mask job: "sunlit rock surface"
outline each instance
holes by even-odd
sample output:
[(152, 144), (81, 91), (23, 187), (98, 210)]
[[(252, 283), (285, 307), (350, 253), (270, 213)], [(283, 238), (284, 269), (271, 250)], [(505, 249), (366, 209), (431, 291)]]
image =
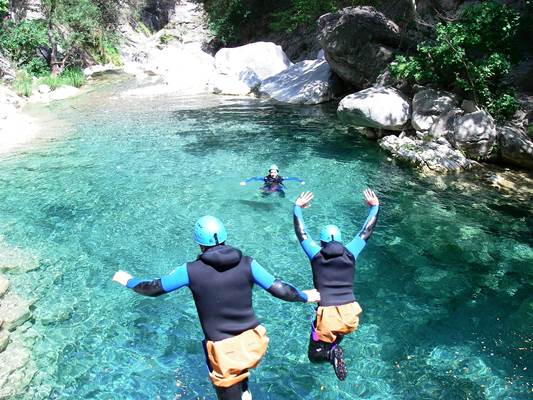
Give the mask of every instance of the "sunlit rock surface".
[(340, 86), (327, 62), (319, 59), (320, 60), (305, 60), (291, 66), (277, 75), (272, 76), (264, 80), (259, 89), (260, 93), (280, 102), (296, 104), (317, 104), (331, 100), (335, 97), (335, 88)]
[(349, 125), (397, 131), (403, 129), (409, 121), (411, 117), (411, 106), (409, 100), (401, 93), (397, 90), (391, 87), (373, 87), (349, 95), (343, 98), (339, 104), (337, 111), (340, 118)]

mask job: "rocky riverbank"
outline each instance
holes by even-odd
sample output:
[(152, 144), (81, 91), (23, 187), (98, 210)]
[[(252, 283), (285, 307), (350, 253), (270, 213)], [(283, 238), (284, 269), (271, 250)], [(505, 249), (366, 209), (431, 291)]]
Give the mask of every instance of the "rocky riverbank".
[(33, 329), (32, 314), (32, 301), (23, 298), (17, 294), (17, 288), (13, 286), (8, 278), (9, 274), (22, 272), (38, 268), (38, 263), (36, 259), (27, 255), (21, 250), (6, 245), (0, 236), (0, 400), (24, 393), (36, 371), (35, 363), (31, 358), (30, 350), (38, 335)]

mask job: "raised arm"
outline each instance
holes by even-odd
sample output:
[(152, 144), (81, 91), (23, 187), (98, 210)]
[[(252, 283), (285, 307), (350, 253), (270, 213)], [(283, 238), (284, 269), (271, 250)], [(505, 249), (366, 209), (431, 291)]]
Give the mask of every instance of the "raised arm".
[(152, 280), (140, 280), (131, 276), (130, 274), (124, 271), (117, 271), (112, 279), (126, 287), (131, 289), (140, 294), (151, 297), (156, 297), (161, 295), (178, 289), (189, 284), (189, 279), (186, 264), (183, 264), (177, 268), (171, 273), (160, 278)]
[(320, 247), (310, 236), (305, 229), (305, 225), (303, 219), (302, 208), (305, 208), (309, 206), (314, 194), (310, 192), (303, 192), (296, 200), (293, 209), (293, 221), (294, 225), (295, 233), (304, 251), (310, 260), (320, 251)]
[(279, 278), (275, 278), (262, 267), (257, 261), (253, 260), (251, 265), (252, 275), (255, 283), (274, 296), (280, 299), (290, 302), (314, 302), (319, 301), (319, 296), (317, 290), (311, 290), (301, 291), (292, 285), (283, 281)]
[(257, 176), (255, 177), (251, 177), (245, 180), (240, 182), (240, 185), (243, 186), (250, 182), (255, 181), (264, 181), (264, 177), (262, 176)]
[(379, 201), (377, 197), (373, 191), (367, 188), (364, 192), (365, 199), (370, 208), (368, 216), (360, 231), (357, 234), (353, 240), (346, 246), (356, 259), (357, 257), (366, 245), (367, 242), (370, 237), (377, 222), (379, 211)]

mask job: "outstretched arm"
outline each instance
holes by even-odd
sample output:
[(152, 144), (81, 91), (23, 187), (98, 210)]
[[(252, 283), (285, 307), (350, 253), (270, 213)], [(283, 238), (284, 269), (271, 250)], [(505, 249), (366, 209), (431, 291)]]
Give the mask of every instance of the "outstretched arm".
[(292, 285), (283, 281), (279, 278), (275, 278), (262, 267), (257, 261), (253, 260), (251, 266), (254, 282), (274, 296), (283, 300), (290, 302), (315, 302), (320, 300), (318, 292), (315, 290), (311, 290), (301, 291)]
[(264, 181), (264, 177), (262, 176), (258, 176), (256, 177), (251, 177), (245, 180), (240, 182), (240, 185), (243, 186), (250, 182), (255, 181)]
[(293, 220), (295, 233), (304, 251), (310, 260), (320, 251), (320, 247), (310, 236), (306, 231), (303, 219), (302, 208), (307, 208), (313, 198), (313, 194), (310, 192), (303, 192), (296, 200), (293, 209)]
[(128, 273), (124, 271), (117, 271), (112, 279), (126, 287), (131, 289), (140, 294), (151, 297), (156, 297), (188, 285), (189, 281), (186, 264), (184, 264), (174, 270), (173, 272), (158, 279), (142, 281), (133, 277)]
[(363, 226), (352, 241), (346, 246), (356, 259), (357, 257), (366, 245), (367, 242), (370, 237), (377, 222), (379, 211), (379, 201), (377, 197), (373, 191), (367, 188), (364, 192), (365, 199), (370, 208), (368, 216)]
[(283, 181), (296, 181), (303, 185), (304, 183), (305, 185), (305, 181), (297, 177), (282, 177), (283, 179)]

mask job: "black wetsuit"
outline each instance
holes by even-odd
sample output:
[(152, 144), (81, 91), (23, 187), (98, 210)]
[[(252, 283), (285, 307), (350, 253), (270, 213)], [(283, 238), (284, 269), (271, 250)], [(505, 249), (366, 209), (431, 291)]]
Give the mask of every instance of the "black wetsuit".
[[(184, 287), (188, 286), (192, 293), (204, 335), (207, 340), (218, 341), (238, 335), (245, 331), (256, 327), (260, 324), (252, 307), (252, 289), (255, 283), (275, 296), (286, 301), (295, 302), (307, 302), (307, 295), (293, 286), (273, 277), (251, 257), (243, 256), (240, 250), (222, 244), (207, 249), (195, 261), (184, 264), (179, 267), (170, 274), (151, 281), (143, 281), (133, 278), (128, 281), (127, 286), (138, 293), (153, 297)], [(241, 382), (238, 388), (216, 388), (219, 399), (227, 400), (234, 399), (240, 399), (240, 393), (246, 389), (247, 382)]]

